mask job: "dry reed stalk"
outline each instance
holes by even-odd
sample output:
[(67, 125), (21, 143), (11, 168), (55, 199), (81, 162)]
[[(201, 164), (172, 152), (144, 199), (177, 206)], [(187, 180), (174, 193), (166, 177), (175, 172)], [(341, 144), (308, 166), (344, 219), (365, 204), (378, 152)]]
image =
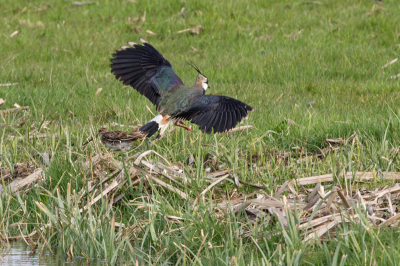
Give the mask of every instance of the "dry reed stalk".
[(242, 196), (238, 198), (224, 200), (224, 201), (217, 204), (216, 203), (216, 207), (222, 209), (227, 210), (228, 206), (236, 205), (236, 204), (241, 202), (242, 200), (246, 200), (253, 197), (255, 194), (256, 196), (256, 192), (252, 192), (254, 193), (247, 194)]
[(193, 204), (193, 208), (196, 204), (197, 206), (198, 201), (200, 198), (201, 197), (202, 197), (211, 189), (216, 185), (226, 179), (229, 175), (230, 174), (227, 174), (219, 178), (208, 186), (205, 190), (203, 190), (195, 200)]
[(396, 221), (400, 219), (400, 214), (398, 214), (385, 221), (379, 225), (380, 227), (384, 226), (388, 226), (392, 224)]
[(249, 130), (253, 129), (253, 126), (251, 125), (245, 125), (247, 126), (242, 126), (235, 128), (232, 129), (225, 132), (223, 133), (228, 134), (237, 132), (246, 131), (244, 130)]
[(161, 155), (155, 151), (153, 150), (149, 150), (147, 151), (146, 151), (139, 155), (136, 159), (134, 163), (135, 165), (139, 165), (142, 160), (142, 158), (148, 155), (149, 154), (153, 153), (164, 160), (170, 167), (171, 165), (171, 163)]
[(17, 192), (17, 191), (22, 189), (26, 186), (34, 182), (40, 178), (41, 177), (43, 177), (43, 172), (42, 168), (37, 168), (34, 173), (31, 174), (23, 179), (14, 181), (10, 183), (7, 187), (8, 189), (9, 187), (10, 192)]
[(153, 173), (159, 174), (165, 177), (176, 184), (183, 188), (184, 186), (184, 185), (180, 183), (176, 180), (170, 176), (164, 173), (159, 169), (150, 163), (144, 160), (142, 160), (141, 163), (150, 169), (150, 170), (149, 174), (151, 175)]
[(230, 169), (223, 169), (225, 170), (220, 170), (210, 173), (208, 173), (206, 177), (214, 178), (220, 176), (221, 176), (226, 174), (235, 169), (229, 170)]
[(396, 186), (388, 189), (386, 189), (376, 192), (374, 192), (373, 195), (375, 198), (376, 201), (377, 199), (382, 197), (387, 194), (398, 192), (400, 191), (400, 186)]
[(181, 169), (178, 169), (182, 171), (182, 172), (179, 171), (174, 169), (171, 167), (166, 166), (160, 162), (157, 162), (157, 167), (168, 172), (177, 177), (182, 178), (182, 179), (185, 184), (189, 182), (191, 181), (186, 177), (186, 176)]
[(332, 220), (336, 217), (340, 216), (340, 214), (330, 214), (332, 215), (328, 215), (318, 218), (314, 218), (313, 220), (309, 221), (307, 221), (299, 225), (298, 224), (298, 229), (302, 230), (305, 229), (309, 228), (314, 227)]
[[(333, 174), (327, 174), (323, 175), (315, 176), (295, 179), (293, 182), (298, 184), (299, 185), (305, 185), (318, 183), (327, 182), (332, 182), (333, 180)], [(353, 174), (355, 175), (355, 179), (359, 179), (359, 181), (371, 180), (372, 179), (376, 178), (376, 174), (372, 172), (357, 172), (353, 173), (351, 172), (347, 172), (345, 176), (346, 179), (353, 179)], [(400, 180), (400, 172), (385, 172), (387, 173), (383, 173), (383, 177), (386, 179)]]
[[(311, 240), (319, 238), (322, 236), (335, 226), (343, 221), (343, 219), (341, 216), (335, 215), (337, 216), (331, 216), (335, 219), (333, 221), (323, 224), (313, 229), (313, 232), (309, 234), (304, 238), (303, 242), (306, 243), (310, 241)], [(351, 216), (350, 215), (349, 219), (344, 218), (344, 221), (348, 222), (351, 220), (355, 220), (353, 219), (358, 218), (358, 215), (356, 214)]]
[(82, 207), (79, 211), (79, 212), (83, 212), (83, 210), (87, 210), (88, 208), (99, 200), (106, 195), (112, 190), (120, 184), (117, 180), (114, 180), (106, 189), (101, 192), (101, 194), (96, 197), (87, 204), (82, 210)]
[(346, 198), (342, 192), (341, 190), (337, 190), (337, 192), (343, 203), (346, 207), (346, 208), (350, 208), (351, 207)]
[(176, 188), (155, 177), (151, 175), (148, 175), (148, 178), (154, 181), (160, 185), (166, 188), (182, 197), (182, 198), (187, 200), (189, 198), (187, 194)]
[(279, 190), (275, 193), (274, 198), (278, 198), (285, 189), (289, 182), (290, 181), (286, 181), (283, 185), (280, 186)]
[(200, 196), (204, 196), (209, 190), (219, 183), (226, 179), (229, 175), (230, 174), (227, 174), (219, 178), (212, 183), (204, 190), (200, 193)]

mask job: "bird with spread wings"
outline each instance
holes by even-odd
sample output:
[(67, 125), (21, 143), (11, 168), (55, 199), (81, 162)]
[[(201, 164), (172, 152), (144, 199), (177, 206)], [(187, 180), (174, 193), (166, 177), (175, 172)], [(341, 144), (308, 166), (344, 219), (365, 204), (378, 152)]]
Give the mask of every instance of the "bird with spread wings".
[(151, 44), (140, 38), (142, 45), (132, 42), (128, 42), (129, 47), (125, 46), (114, 54), (110, 66), (115, 77), (126, 85), (129, 85), (146, 97), (155, 105), (159, 114), (152, 119), (138, 130), (148, 137), (150, 137), (160, 130), (158, 137), (162, 137), (169, 124), (172, 122), (177, 126), (182, 127), (191, 131), (191, 129), (185, 126), (184, 121), (188, 121), (199, 126), (200, 130), (206, 133), (218, 133), (227, 131), (233, 128), (245, 118), (247, 118), (248, 112), (253, 110), (252, 107), (240, 101), (226, 96), (212, 95), (206, 95), (205, 92), (209, 88), (208, 79), (193, 63), (192, 65), (198, 73), (197, 78), (193, 86), (189, 87), (185, 85), (182, 81), (176, 74), (169, 61), (162, 56)]

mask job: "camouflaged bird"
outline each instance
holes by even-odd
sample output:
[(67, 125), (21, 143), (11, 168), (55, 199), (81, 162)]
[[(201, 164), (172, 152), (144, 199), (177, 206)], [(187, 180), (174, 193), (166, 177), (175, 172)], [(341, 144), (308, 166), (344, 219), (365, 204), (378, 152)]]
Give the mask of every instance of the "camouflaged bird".
[(208, 95), (204, 94), (209, 87), (207, 77), (203, 75), (197, 67), (192, 65), (196, 69), (198, 73), (196, 81), (192, 87), (186, 86), (174, 71), (169, 61), (164, 58), (154, 47), (140, 37), (143, 46), (133, 42), (127, 42), (131, 47), (126, 46), (116, 52), (111, 60), (112, 64), (110, 66), (114, 75), (126, 85), (130, 85), (139, 92), (150, 100), (157, 108), (159, 114), (146, 124), (138, 129), (149, 137), (150, 137), (160, 129), (160, 132), (157, 138), (162, 136), (170, 123), (174, 122), (175, 125), (191, 131), (189, 128), (185, 127), (182, 120), (186, 120), (199, 126), (200, 130), (206, 133), (219, 133), (232, 129), (246, 117), (248, 112), (254, 110), (250, 106), (238, 100), (226, 96)]
[(98, 132), (97, 136), (100, 136), (101, 142), (107, 147), (112, 149), (121, 150), (129, 150), (135, 141), (136, 141), (145, 137), (143, 133), (139, 131), (139, 127), (137, 127), (130, 133), (125, 132), (121, 131), (109, 131), (108, 132), (106, 128), (100, 128)]

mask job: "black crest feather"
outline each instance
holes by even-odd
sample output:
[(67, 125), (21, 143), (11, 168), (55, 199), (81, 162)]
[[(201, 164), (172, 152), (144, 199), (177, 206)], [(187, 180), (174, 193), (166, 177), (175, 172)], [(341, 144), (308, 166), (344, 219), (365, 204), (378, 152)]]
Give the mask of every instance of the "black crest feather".
[(200, 74), (204, 76), (204, 74), (202, 74), (200, 70), (197, 66), (193, 61), (188, 61), (187, 63), (193, 68)]

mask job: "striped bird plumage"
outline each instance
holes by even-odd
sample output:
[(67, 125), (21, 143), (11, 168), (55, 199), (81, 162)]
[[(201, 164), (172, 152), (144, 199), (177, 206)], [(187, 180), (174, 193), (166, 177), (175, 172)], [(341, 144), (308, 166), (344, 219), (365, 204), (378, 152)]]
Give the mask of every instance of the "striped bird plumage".
[(163, 57), (152, 45), (140, 38), (143, 45), (129, 42), (131, 46), (116, 52), (111, 60), (112, 64), (110, 66), (114, 75), (126, 85), (130, 85), (151, 101), (157, 107), (158, 115), (138, 130), (150, 137), (161, 128), (160, 137), (163, 134), (169, 123), (175, 121), (175, 125), (183, 127), (176, 122), (184, 123), (181, 120), (186, 120), (199, 126), (199, 129), (206, 133), (219, 133), (232, 129), (246, 117), (248, 112), (253, 110), (252, 107), (238, 100), (226, 96), (210, 95), (205, 95), (205, 92), (208, 87), (208, 79), (200, 71), (197, 67), (193, 66), (197, 71), (198, 75), (195, 84), (190, 87), (186, 86), (173, 70), (170, 62)]
[(147, 136), (143, 134), (143, 133), (139, 131), (139, 127), (134, 128), (131, 133), (129, 133), (122, 131), (109, 131), (105, 128), (100, 128), (98, 132), (97, 136), (100, 136), (101, 142), (107, 147), (112, 149), (121, 150), (128, 150), (132, 147), (133, 143)]

